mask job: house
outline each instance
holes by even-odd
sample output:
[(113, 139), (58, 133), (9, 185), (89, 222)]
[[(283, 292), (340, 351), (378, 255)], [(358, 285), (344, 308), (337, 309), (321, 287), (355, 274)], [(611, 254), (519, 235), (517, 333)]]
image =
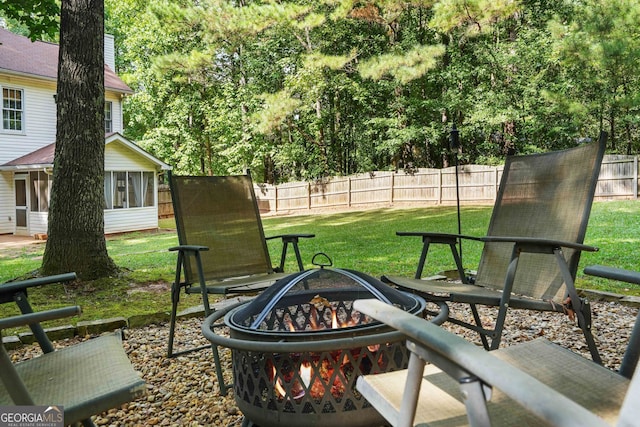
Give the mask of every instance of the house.
[[(48, 204), (51, 185), (56, 132), (56, 106), (55, 101), (57, 76), (58, 44), (29, 40), (0, 27), (0, 92), (2, 115), (0, 130), (0, 234), (34, 235), (47, 233)], [(158, 228), (158, 174), (171, 168), (122, 136), (123, 124), (122, 106), (124, 97), (133, 92), (115, 73), (114, 38), (105, 34), (105, 233), (111, 233)]]

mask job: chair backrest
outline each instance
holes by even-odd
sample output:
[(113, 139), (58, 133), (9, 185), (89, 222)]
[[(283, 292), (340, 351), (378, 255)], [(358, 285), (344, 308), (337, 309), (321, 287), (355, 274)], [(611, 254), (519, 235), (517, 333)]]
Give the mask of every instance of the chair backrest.
[[(566, 241), (576, 243), (583, 243), (606, 144), (606, 133), (602, 133), (598, 141), (562, 151), (520, 156), (507, 157), (487, 236), (532, 237)], [(553, 255), (525, 253), (520, 258), (513, 289), (513, 293), (537, 298), (559, 300), (564, 297), (564, 281)], [(488, 243), (484, 245), (476, 280), (478, 284), (495, 289), (502, 289), (507, 268), (512, 252), (512, 245), (507, 243)], [(563, 251), (573, 278), (575, 277), (580, 256), (580, 251), (565, 249)]]
[[(169, 180), (179, 241), (179, 245), (197, 245), (206, 246), (210, 249), (201, 253), (205, 280), (220, 280), (247, 275), (269, 273), (273, 271), (251, 178), (249, 174), (233, 176), (182, 176), (170, 175)], [(185, 267), (185, 278), (189, 284), (197, 280), (197, 271), (194, 257), (188, 257)]]

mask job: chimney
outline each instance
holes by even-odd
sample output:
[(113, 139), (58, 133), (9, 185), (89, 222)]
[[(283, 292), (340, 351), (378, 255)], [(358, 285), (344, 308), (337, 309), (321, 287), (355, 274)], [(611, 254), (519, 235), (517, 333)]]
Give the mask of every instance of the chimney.
[(116, 72), (115, 61), (115, 51), (114, 36), (109, 34), (104, 34), (104, 58), (105, 64), (109, 66), (112, 71)]

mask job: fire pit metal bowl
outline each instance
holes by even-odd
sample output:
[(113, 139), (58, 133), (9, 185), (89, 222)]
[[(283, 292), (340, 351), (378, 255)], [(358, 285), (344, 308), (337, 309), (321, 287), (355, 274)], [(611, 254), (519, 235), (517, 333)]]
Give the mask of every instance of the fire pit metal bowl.
[[(309, 427), (330, 425), (357, 427), (384, 425), (384, 420), (354, 387), (358, 375), (385, 372), (406, 368), (408, 356), (403, 335), (381, 323), (353, 309), (353, 302), (358, 299), (375, 298), (414, 314), (421, 314), (426, 306), (424, 300), (417, 296), (399, 291), (370, 276), (352, 270), (328, 268), (320, 268), (293, 274), (277, 282), (250, 302), (241, 303), (214, 313), (205, 320), (202, 327), (204, 334), (213, 344), (231, 348), (235, 399), (245, 418), (244, 425), (264, 427), (291, 426)], [(431, 321), (440, 325), (448, 315), (447, 307), (443, 304), (439, 315)], [(214, 330), (224, 326), (229, 328), (229, 337), (218, 334)]]

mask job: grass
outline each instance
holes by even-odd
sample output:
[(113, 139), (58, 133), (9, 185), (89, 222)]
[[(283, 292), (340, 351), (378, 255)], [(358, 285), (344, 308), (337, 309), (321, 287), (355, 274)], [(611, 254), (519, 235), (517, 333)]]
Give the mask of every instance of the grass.
[[(455, 207), (436, 206), (423, 208), (383, 209), (289, 216), (271, 216), (263, 219), (266, 234), (271, 235), (300, 232), (316, 234), (317, 238), (301, 240), (301, 249), (306, 268), (312, 268), (311, 259), (315, 253), (324, 252), (330, 256), (335, 266), (363, 271), (377, 277), (385, 273), (412, 275), (416, 265), (421, 246), (419, 237), (395, 237), (395, 231), (424, 231), (457, 232)], [(161, 230), (157, 232), (139, 232), (109, 237), (107, 243), (109, 254), (127, 273), (121, 277), (80, 284), (47, 286), (30, 290), (29, 297), (35, 308), (42, 309), (78, 304), (83, 308), (82, 320), (87, 320), (170, 311), (169, 287), (174, 275), (176, 254), (166, 250), (177, 243), (173, 219), (161, 220)], [(600, 252), (582, 254), (576, 286), (625, 294), (640, 295), (640, 289), (628, 285), (582, 275), (584, 265), (601, 264), (640, 271), (640, 261), (635, 250), (640, 242), (640, 201), (616, 201), (594, 203), (585, 243), (600, 247)], [(44, 245), (36, 244), (21, 248), (0, 251), (0, 283), (27, 275), (40, 267)], [(469, 206), (462, 209), (462, 233), (482, 236), (487, 229), (492, 207), (482, 206)], [(429, 252), (428, 269), (433, 273), (452, 268), (448, 249), (435, 247)], [(478, 264), (481, 246), (477, 243), (464, 243), (463, 250), (465, 268), (475, 269)], [(18, 313), (14, 304), (2, 304), (0, 308), (0, 317)], [(269, 241), (269, 247), (273, 261), (279, 260), (280, 248), (277, 241)], [(197, 296), (184, 297), (184, 307), (200, 303)], [(294, 259), (290, 256), (287, 265), (288, 271), (295, 271)]]

